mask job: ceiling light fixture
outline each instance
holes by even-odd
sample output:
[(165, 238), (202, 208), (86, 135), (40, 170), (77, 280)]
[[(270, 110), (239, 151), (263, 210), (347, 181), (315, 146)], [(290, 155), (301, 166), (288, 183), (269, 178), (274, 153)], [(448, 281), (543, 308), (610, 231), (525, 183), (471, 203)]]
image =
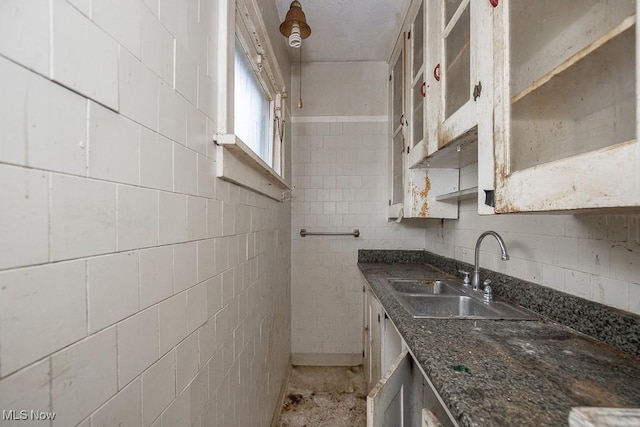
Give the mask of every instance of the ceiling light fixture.
[(302, 45), (302, 40), (307, 38), (311, 33), (311, 29), (306, 21), (306, 17), (298, 0), (293, 0), (286, 15), (284, 22), (280, 25), (279, 29), (282, 35), (288, 38), (289, 46), (294, 48), (298, 48)]
[(311, 29), (306, 21), (306, 17), (298, 0), (294, 0), (291, 4), (284, 21), (280, 26), (279, 29), (282, 35), (288, 38), (288, 43), (291, 48), (300, 48), (299, 56), (300, 78), (300, 97), (298, 103), (298, 108), (303, 108), (302, 95), (302, 71), (301, 62), (302, 40), (307, 38), (311, 33)]

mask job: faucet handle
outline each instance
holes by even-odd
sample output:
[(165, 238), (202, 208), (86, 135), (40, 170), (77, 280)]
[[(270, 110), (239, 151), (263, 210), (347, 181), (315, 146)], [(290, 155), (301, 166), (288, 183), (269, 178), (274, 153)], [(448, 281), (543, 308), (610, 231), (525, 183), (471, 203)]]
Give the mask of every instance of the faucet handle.
[(484, 289), (483, 298), (484, 302), (492, 302), (493, 298), (492, 291), (491, 282), (492, 281), (488, 279), (484, 281)]
[(471, 283), (469, 275), (471, 274), (467, 271), (459, 270), (460, 273), (464, 274), (463, 283), (464, 286), (469, 286), (470, 282)]

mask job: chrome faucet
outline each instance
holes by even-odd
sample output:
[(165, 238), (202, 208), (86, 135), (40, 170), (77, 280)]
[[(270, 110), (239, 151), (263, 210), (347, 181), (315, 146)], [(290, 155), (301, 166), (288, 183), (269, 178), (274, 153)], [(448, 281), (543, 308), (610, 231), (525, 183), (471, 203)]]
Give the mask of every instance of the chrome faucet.
[(498, 242), (500, 246), (502, 254), (500, 258), (504, 261), (509, 260), (509, 256), (507, 252), (505, 244), (503, 240), (499, 234), (493, 231), (486, 231), (481, 234), (478, 239), (476, 243), (475, 250), (475, 257), (474, 272), (472, 284), (475, 291), (479, 290), (480, 279), (479, 266), (479, 252), (481, 243), (485, 236), (490, 235), (494, 236)]

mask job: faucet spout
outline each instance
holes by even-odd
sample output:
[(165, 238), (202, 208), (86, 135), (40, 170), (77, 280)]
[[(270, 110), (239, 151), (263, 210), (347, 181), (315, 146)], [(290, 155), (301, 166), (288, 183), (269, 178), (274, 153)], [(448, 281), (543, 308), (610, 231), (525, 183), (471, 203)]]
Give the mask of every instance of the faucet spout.
[(505, 261), (509, 260), (509, 256), (507, 251), (506, 246), (502, 238), (499, 234), (494, 231), (486, 231), (481, 234), (476, 242), (474, 258), (474, 274), (472, 283), (473, 285), (473, 290), (478, 290), (480, 282), (479, 263), (479, 257), (481, 242), (487, 235), (491, 235), (496, 238), (501, 249), (501, 259)]

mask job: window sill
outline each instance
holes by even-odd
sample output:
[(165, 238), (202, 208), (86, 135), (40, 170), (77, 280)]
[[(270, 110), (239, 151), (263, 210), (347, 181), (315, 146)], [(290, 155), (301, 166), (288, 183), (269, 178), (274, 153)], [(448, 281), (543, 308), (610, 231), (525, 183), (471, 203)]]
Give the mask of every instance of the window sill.
[(232, 133), (218, 136), (217, 145), (217, 169), (216, 176), (226, 181), (231, 182), (254, 191), (278, 201), (283, 201), (283, 191), (290, 190), (289, 184), (265, 162)]

